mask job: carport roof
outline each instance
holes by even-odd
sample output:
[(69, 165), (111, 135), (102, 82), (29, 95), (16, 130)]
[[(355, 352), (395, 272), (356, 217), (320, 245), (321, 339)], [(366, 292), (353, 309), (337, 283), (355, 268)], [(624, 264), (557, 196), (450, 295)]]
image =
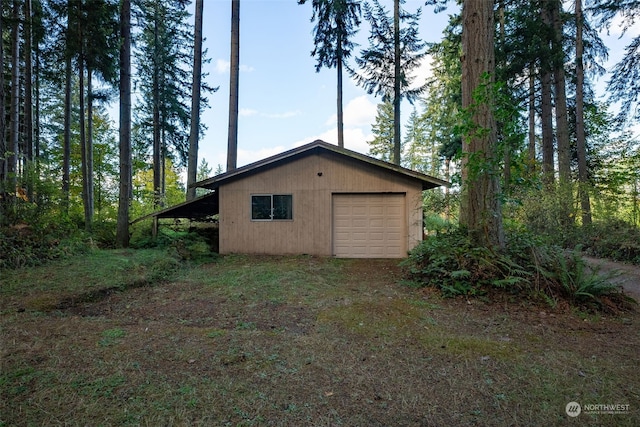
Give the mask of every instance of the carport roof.
[(203, 219), (219, 213), (219, 195), (216, 190), (205, 195), (193, 199), (141, 217), (131, 222), (133, 224), (143, 220), (155, 217), (159, 219), (162, 218), (175, 218), (198, 219)]

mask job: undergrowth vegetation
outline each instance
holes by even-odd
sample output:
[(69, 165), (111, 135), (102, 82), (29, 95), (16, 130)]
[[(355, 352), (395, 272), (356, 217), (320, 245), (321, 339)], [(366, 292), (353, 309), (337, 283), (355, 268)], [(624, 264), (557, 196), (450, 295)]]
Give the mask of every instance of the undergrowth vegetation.
[(40, 265), (52, 260), (84, 252), (91, 246), (88, 236), (65, 223), (51, 223), (44, 226), (36, 227), (20, 223), (14, 226), (2, 228), (0, 232), (0, 270), (7, 269), (15, 269)]
[(597, 269), (590, 268), (582, 258), (582, 248), (578, 246), (572, 250), (566, 250), (528, 232), (511, 230), (507, 234), (507, 248), (501, 252), (473, 245), (464, 230), (454, 229), (426, 237), (424, 241), (411, 252), (409, 257), (403, 264), (413, 282), (420, 286), (431, 286), (441, 290), (445, 296), (470, 295), (481, 296), (498, 290), (530, 299), (543, 301), (554, 307), (564, 300), (573, 306), (609, 311), (628, 308), (632, 302), (616, 285), (610, 283), (610, 276), (601, 274)]

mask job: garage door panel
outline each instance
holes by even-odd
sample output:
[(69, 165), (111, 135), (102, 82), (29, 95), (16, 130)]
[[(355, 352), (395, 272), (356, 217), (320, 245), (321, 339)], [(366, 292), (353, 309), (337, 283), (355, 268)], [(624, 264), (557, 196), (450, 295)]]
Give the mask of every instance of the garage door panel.
[(333, 195), (333, 235), (334, 255), (340, 257), (406, 257), (406, 240), (407, 233), (405, 213), (405, 196), (401, 194), (353, 194), (349, 195)]

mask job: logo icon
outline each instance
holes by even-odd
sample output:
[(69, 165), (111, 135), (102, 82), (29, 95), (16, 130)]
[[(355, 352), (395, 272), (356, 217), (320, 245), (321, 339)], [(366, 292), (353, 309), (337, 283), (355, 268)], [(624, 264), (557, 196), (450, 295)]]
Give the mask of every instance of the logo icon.
[(573, 402), (570, 402), (566, 405), (565, 410), (566, 414), (570, 417), (577, 417), (581, 412), (581, 406), (579, 403), (575, 402), (571, 401)]

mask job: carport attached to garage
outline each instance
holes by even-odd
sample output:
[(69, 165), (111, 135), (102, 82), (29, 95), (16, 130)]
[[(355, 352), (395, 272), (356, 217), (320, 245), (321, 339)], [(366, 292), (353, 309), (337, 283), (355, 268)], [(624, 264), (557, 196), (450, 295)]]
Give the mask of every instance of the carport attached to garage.
[(337, 257), (358, 258), (401, 258), (406, 256), (408, 234), (405, 207), (405, 194), (393, 193), (369, 193), (365, 194), (333, 194), (332, 199), (333, 255)]

